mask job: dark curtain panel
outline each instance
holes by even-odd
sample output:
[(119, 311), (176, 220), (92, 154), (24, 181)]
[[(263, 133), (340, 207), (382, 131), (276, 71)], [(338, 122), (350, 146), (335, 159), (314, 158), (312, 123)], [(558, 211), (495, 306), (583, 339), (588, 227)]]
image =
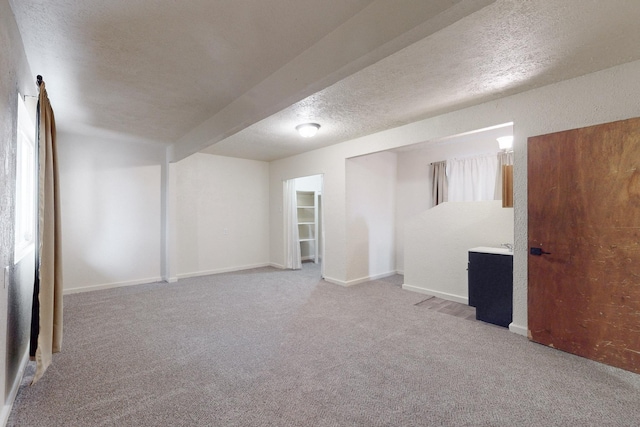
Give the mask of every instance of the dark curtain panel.
[(447, 194), (448, 192), (448, 187), (446, 173), (446, 161), (441, 161), (432, 163), (432, 206), (436, 206), (439, 204), (448, 200)]

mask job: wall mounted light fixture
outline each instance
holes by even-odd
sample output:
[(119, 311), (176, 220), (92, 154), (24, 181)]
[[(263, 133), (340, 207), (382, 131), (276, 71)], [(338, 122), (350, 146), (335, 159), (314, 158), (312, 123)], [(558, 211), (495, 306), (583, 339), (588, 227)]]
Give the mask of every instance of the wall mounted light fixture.
[(306, 123), (296, 126), (296, 129), (302, 137), (309, 138), (315, 136), (318, 131), (320, 127), (320, 125), (316, 123)]
[(512, 149), (513, 145), (513, 141), (514, 137), (511, 135), (507, 135), (509, 136), (504, 136), (497, 138), (498, 143), (499, 145), (499, 149), (507, 151), (508, 150)]

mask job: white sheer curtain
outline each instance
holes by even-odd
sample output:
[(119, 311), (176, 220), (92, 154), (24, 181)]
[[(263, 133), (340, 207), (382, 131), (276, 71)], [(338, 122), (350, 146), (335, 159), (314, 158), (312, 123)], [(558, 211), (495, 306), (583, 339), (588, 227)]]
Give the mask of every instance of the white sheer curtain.
[(285, 236), (285, 268), (294, 269), (301, 269), (301, 255), (298, 228), (297, 205), (297, 200), (295, 183), (295, 179), (283, 181), (284, 220)]
[(498, 167), (498, 157), (494, 154), (470, 158), (450, 160), (447, 163), (448, 201), (483, 201), (494, 200)]

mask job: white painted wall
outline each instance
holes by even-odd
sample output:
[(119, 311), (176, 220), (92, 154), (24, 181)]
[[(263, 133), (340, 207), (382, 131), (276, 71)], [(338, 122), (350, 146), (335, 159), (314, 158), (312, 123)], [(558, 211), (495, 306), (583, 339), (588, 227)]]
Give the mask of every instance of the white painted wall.
[(7, 0), (0, 0), (0, 82), (0, 326), (0, 405), (0, 426), (5, 424), (21, 379), (21, 375), (25, 365), (30, 331), (30, 313), (33, 288), (33, 273), (34, 259), (33, 251), (16, 263), (14, 259), (14, 217), (16, 197), (16, 153), (17, 139), (18, 93), (25, 95), (38, 95), (34, 81), (36, 76), (31, 73), (22, 42), (12, 10)]
[(584, 76), (424, 120), (300, 155), (272, 162), (270, 166), (271, 210), (271, 261), (282, 265), (283, 253), (281, 212), (276, 215), (282, 206), (281, 185), (282, 179), (324, 173), (325, 244), (325, 277), (338, 281), (347, 281), (347, 265), (353, 262), (347, 253), (345, 159), (417, 143), (434, 140), (508, 122), (514, 122), (514, 151), (515, 155), (514, 178), (514, 219), (515, 223), (514, 284), (514, 315), (511, 330), (526, 335), (527, 315), (527, 192), (526, 137), (617, 120), (640, 116), (640, 60)]
[(468, 249), (480, 246), (498, 247), (503, 243), (513, 243), (513, 209), (502, 207), (502, 201), (488, 201), (484, 202), (447, 202), (420, 213), (407, 221), (404, 232), (405, 236), (405, 272), (403, 288), (424, 293), (468, 304), (467, 269)]
[(164, 160), (164, 147), (145, 144), (138, 144), (112, 139), (87, 138), (76, 134), (58, 133), (58, 151), (60, 167), (63, 265), (64, 288), (66, 292), (149, 282), (160, 280), (161, 243), (161, 165)]
[(295, 179), (295, 185), (296, 191), (309, 191), (322, 192), (322, 175), (311, 175), (313, 176), (301, 177)]
[[(498, 153), (498, 147), (495, 138), (479, 138), (475, 136), (456, 138), (455, 142), (443, 141), (413, 150), (401, 151), (397, 154), (398, 169), (397, 182), (396, 227), (396, 264), (398, 272), (402, 273), (405, 267), (404, 256), (404, 224), (410, 218), (432, 207), (432, 171), (430, 165), (433, 162), (458, 158), (463, 158), (490, 153)], [(507, 134), (512, 132), (512, 127), (508, 126), (501, 131)], [(513, 228), (513, 223), (508, 227)]]
[[(173, 279), (181, 277), (269, 265), (268, 245), (269, 235), (269, 192), (268, 163), (201, 154), (196, 154), (176, 164), (165, 165), (165, 147), (112, 139), (90, 139), (74, 134), (60, 133), (58, 138), (60, 166), (63, 240), (63, 268), (65, 292), (71, 292)], [(169, 191), (162, 196), (163, 188)]]
[(395, 258), (395, 221), (397, 161), (395, 153), (382, 152), (370, 155), (348, 159), (346, 165), (346, 204), (347, 254), (348, 258), (346, 284), (350, 285), (396, 273)]
[(177, 278), (269, 265), (269, 164), (264, 162), (196, 153), (176, 164), (176, 236)]

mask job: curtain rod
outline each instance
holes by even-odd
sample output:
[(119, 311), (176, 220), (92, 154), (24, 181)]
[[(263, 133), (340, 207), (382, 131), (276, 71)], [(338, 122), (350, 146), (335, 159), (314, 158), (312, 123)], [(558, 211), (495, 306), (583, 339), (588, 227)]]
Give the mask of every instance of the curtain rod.
[[(438, 161), (430, 163), (430, 165), (434, 165), (434, 164), (442, 162), (446, 162), (449, 160), (463, 160), (476, 158), (494, 155), (494, 153), (492, 152), (487, 152), (489, 153), (479, 154), (463, 157), (455, 157), (452, 159)], [(504, 151), (498, 151), (497, 154), (505, 153), (504, 152)], [(510, 151), (507, 153), (511, 153), (514, 151)]]

